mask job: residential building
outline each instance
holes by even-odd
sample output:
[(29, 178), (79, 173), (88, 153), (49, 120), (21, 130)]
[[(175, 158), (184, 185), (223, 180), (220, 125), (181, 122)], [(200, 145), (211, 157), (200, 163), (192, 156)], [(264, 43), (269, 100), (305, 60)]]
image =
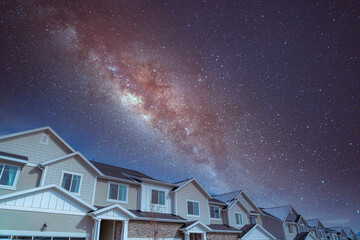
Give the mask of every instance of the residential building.
[[(1, 239), (61, 240), (65, 239), (122, 240), (146, 240), (159, 238), (169, 240), (188, 240), (249, 239), (274, 240), (274, 237), (261, 227), (261, 212), (247, 197), (244, 193), (239, 193), (233, 207), (228, 201), (218, 200), (222, 195), (212, 198), (194, 177), (177, 183), (170, 183), (159, 180), (137, 171), (88, 160), (85, 156), (75, 150), (49, 127), (46, 127), (0, 137), (0, 233)], [(244, 212), (243, 224), (237, 224), (235, 217), (235, 210)]]
[(307, 222), (309, 231), (319, 240), (326, 240), (326, 231), (324, 226), (320, 220), (318, 219), (308, 219)]

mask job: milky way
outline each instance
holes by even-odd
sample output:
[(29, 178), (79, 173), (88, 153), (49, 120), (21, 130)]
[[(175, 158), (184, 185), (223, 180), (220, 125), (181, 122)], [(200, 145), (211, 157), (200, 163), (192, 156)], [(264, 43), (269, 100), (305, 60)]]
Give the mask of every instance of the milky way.
[(108, 1), (101, 3), (87, 1), (74, 3), (25, 1), (21, 2), (3, 3), (0, 11), (1, 45), (0, 134), (49, 125), (74, 147), (90, 159), (140, 170), (156, 178), (174, 182), (194, 175), (213, 194), (242, 188), (261, 206), (274, 206), (290, 203), (307, 217), (319, 217), (328, 225), (350, 225), (358, 231), (360, 223), (359, 98), (360, 16), (358, 3), (354, 1), (338, 1), (295, 3), (251, 1), (217, 2), (155, 1), (151, 2), (123, 1)]

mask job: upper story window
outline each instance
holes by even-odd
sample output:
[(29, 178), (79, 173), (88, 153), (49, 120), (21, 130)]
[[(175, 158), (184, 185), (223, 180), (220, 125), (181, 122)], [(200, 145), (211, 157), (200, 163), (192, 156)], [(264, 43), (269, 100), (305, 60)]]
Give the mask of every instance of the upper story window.
[(235, 213), (235, 217), (236, 225), (243, 225), (242, 214), (240, 213)]
[(256, 224), (257, 222), (257, 218), (255, 216), (251, 216), (249, 217), (250, 221), (250, 224)]
[(15, 187), (15, 180), (17, 176), (17, 173), (19, 168), (16, 166), (14, 166), (6, 164), (1, 164), (0, 162), (0, 188), (6, 188), (10, 189)]
[(128, 187), (125, 185), (113, 183), (109, 183), (108, 200), (112, 200), (124, 202), (127, 202), (127, 197)]
[(290, 234), (294, 234), (296, 230), (295, 227), (295, 225), (293, 224), (288, 224), (288, 229)]
[(324, 236), (322, 230), (319, 230), (319, 236), (321, 239), (325, 237)]
[(153, 188), (152, 192), (151, 203), (154, 204), (165, 205), (165, 192), (160, 190), (154, 190)]
[(214, 219), (220, 219), (220, 208), (217, 206), (210, 206), (210, 217)]
[(81, 174), (72, 173), (68, 172), (63, 172), (61, 186), (67, 190), (74, 193), (80, 193), (81, 180), (82, 176)]
[(306, 232), (306, 228), (304, 224), (300, 224), (300, 228), (301, 232)]
[(188, 215), (196, 216), (200, 216), (199, 207), (199, 202), (197, 201), (188, 200), (187, 203), (187, 211)]

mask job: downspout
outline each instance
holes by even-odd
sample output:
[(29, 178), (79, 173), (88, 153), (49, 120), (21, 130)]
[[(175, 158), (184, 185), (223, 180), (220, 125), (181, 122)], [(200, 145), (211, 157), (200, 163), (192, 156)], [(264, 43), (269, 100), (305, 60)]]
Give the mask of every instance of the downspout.
[(42, 166), (40, 162), (36, 167), (42, 171), (40, 180), (39, 184), (38, 188), (39, 187), (43, 186), (45, 180), (45, 176), (44, 176), (46, 171), (46, 167)]

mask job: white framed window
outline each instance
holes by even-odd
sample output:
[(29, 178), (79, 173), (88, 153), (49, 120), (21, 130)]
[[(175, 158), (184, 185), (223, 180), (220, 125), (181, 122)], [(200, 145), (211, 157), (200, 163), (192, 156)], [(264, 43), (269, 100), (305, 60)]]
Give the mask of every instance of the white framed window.
[(322, 240), (324, 238), (323, 231), (321, 230), (319, 230), (319, 236)]
[(43, 144), (48, 145), (49, 140), (49, 136), (47, 134), (41, 133), (39, 143)]
[(0, 188), (5, 189), (15, 190), (18, 177), (19, 177), (19, 167), (17, 166), (1, 163), (0, 164)]
[(251, 216), (249, 217), (250, 223), (251, 224), (256, 224), (257, 222), (257, 217), (253, 216)]
[(235, 215), (235, 221), (236, 225), (243, 225), (243, 223), (242, 214), (240, 212), (236, 212)]
[(295, 232), (295, 225), (293, 224), (288, 224), (288, 230), (290, 234), (294, 234)]
[(154, 189), (152, 189), (151, 200), (151, 204), (165, 205), (165, 191), (158, 190)]
[(217, 206), (212, 206), (211, 204), (210, 209), (210, 218), (215, 219), (220, 219), (220, 208)]
[(200, 217), (198, 216), (200, 216), (199, 206), (199, 202), (197, 201), (191, 200), (187, 200), (187, 215), (192, 216)]
[(127, 203), (128, 190), (128, 186), (123, 184), (113, 183), (115, 182), (109, 182), (108, 187), (108, 197), (107, 201), (114, 202), (118, 202)]
[(80, 195), (80, 191), (82, 179), (83, 174), (74, 173), (65, 171), (63, 171), (61, 182), (61, 186), (65, 189), (69, 191), (78, 195)]

